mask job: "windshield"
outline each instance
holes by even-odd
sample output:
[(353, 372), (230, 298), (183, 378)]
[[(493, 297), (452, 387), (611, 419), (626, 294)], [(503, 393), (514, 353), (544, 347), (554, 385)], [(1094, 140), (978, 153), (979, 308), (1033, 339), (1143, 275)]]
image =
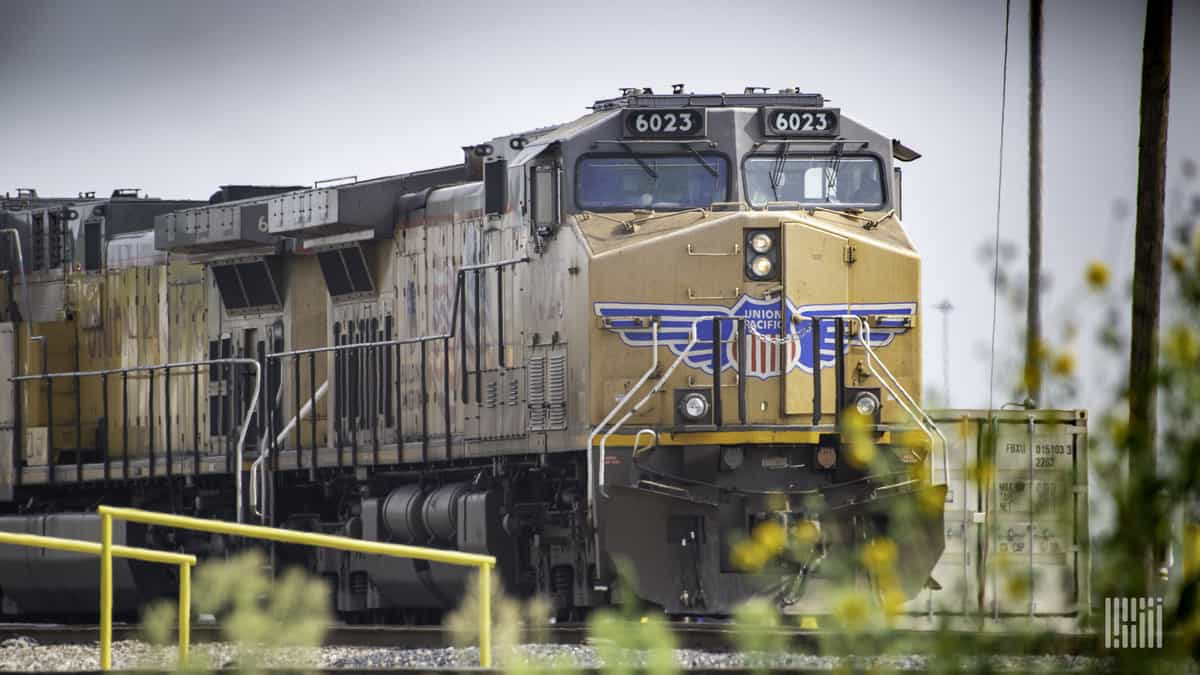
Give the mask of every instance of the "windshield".
[(579, 208), (592, 210), (673, 209), (707, 207), (716, 202), (727, 201), (728, 171), (726, 158), (716, 154), (684, 155), (652, 155), (640, 154), (636, 156), (598, 157), (584, 157), (579, 163), (576, 178), (576, 200)]
[(769, 202), (796, 202), (807, 204), (853, 206), (866, 208), (879, 207), (883, 201), (879, 163), (876, 158), (863, 156), (788, 156), (782, 157), (764, 155), (750, 157), (745, 163), (746, 198), (753, 207), (761, 206)]

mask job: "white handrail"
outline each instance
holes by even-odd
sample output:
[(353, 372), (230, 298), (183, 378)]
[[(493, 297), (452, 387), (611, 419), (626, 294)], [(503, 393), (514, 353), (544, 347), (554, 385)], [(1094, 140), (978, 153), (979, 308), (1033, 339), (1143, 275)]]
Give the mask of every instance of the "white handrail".
[[(594, 527), (597, 523), (595, 521), (595, 466), (593, 450), (594, 438), (621, 408), (644, 384), (657, 368), (658, 364), (658, 321), (653, 321), (652, 326), (652, 361), (651, 365), (638, 381), (614, 406), (589, 435), (587, 451), (588, 459), (588, 500)], [(600, 457), (599, 480), (603, 484), (604, 472), (604, 456), (602, 448)], [(604, 492), (605, 497), (609, 496)]]
[[(270, 447), (265, 441), (269, 438), (270, 430), (262, 438), (260, 455), (252, 464), (250, 472), (251, 491), (249, 497), (250, 505), (255, 515), (262, 517), (263, 513), (259, 508), (259, 490), (265, 495), (266, 491), (266, 474), (261, 467), (270, 456)], [(282, 444), (293, 429), (308, 415), (327, 392), (328, 380), (321, 384), (312, 397), (305, 403), (296, 416), (290, 419), (287, 424), (276, 437), (275, 444)]]
[[(847, 319), (858, 323), (861, 333), (859, 341), (867, 355), (867, 368), (893, 397), (900, 406), (917, 424), (930, 440), (930, 450), (932, 454), (935, 434), (942, 443), (942, 458), (944, 481), (949, 485), (948, 441), (932, 419), (904, 388), (883, 361), (874, 352), (870, 345), (870, 325), (862, 316), (850, 314), (833, 317)], [(880, 376), (873, 366), (874, 361), (878, 364), (891, 383)], [(931, 458), (930, 465), (930, 483), (935, 484), (933, 462)]]
[[(695, 319), (691, 325), (689, 342), (659, 380), (642, 399), (631, 408), (624, 416), (620, 418), (602, 438), (600, 445), (600, 457), (599, 480), (601, 493), (608, 496), (604, 489), (606, 445), (607, 441), (626, 421), (640, 410), (642, 406), (661, 390), (675, 370), (698, 341), (697, 325), (702, 321), (709, 321), (720, 318), (728, 318), (727, 315), (707, 315)], [(606, 421), (629, 399), (637, 388), (633, 388), (617, 405), (606, 419)], [(715, 387), (720, 385), (720, 371), (714, 373)], [(714, 353), (714, 370), (718, 359)], [(647, 376), (653, 371), (647, 371)]]

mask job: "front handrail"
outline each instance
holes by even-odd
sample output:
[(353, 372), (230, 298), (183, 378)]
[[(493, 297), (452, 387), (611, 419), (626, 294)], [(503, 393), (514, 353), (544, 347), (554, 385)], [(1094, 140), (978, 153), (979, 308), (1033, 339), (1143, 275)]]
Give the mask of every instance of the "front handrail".
[[(721, 318), (720, 315), (707, 315), (696, 318), (689, 329), (690, 337), (689, 342), (646, 395), (640, 400), (605, 433), (600, 442), (599, 463), (599, 473), (598, 478), (600, 491), (607, 499), (608, 495), (605, 489), (605, 469), (606, 447), (608, 439), (646, 403), (663, 388), (670, 377), (698, 341), (699, 337), (697, 327), (701, 321), (710, 321), (716, 318)], [(636, 387), (631, 389), (629, 394), (622, 398), (589, 438), (589, 453), (591, 448), (591, 440), (599, 430), (631, 397), (657, 366), (657, 324), (655, 324), (654, 368), (647, 371)], [(719, 379), (719, 374), (714, 376)]]
[[(942, 443), (942, 460), (944, 481), (949, 484), (948, 441), (933, 420), (900, 383), (883, 361), (875, 354), (870, 344), (870, 324), (863, 317), (852, 314), (846, 314), (836, 318), (847, 319), (858, 323), (861, 334), (859, 341), (867, 356), (866, 367), (893, 397), (900, 406), (917, 424), (930, 440), (930, 451), (932, 454), (935, 434)], [(888, 379), (886, 380), (874, 370), (873, 363), (877, 363)], [(930, 464), (930, 483), (934, 484), (935, 479), (932, 458)]]
[[(932, 419), (904, 388), (870, 346), (870, 325), (861, 315), (847, 314), (820, 318), (827, 319), (847, 319), (859, 325), (861, 335), (859, 341), (867, 355), (867, 368), (890, 394), (900, 407), (929, 438), (931, 454), (935, 443), (935, 435), (941, 442), (944, 481), (949, 482), (948, 441)], [(600, 494), (608, 497), (605, 487), (605, 462), (607, 440), (654, 395), (662, 389), (675, 370), (699, 341), (698, 327), (701, 321), (737, 320), (727, 315), (708, 315), (695, 318), (689, 329), (689, 341), (651, 390), (624, 415), (600, 438), (598, 481)], [(652, 367), (625, 396), (621, 398), (609, 413), (592, 432), (588, 441), (588, 449), (590, 454), (593, 439), (599, 432), (639, 389), (657, 366), (657, 322), (654, 334), (654, 359)], [(781, 343), (801, 338), (793, 333), (783, 338), (774, 338), (760, 333), (747, 321), (747, 333), (761, 339)], [(714, 349), (714, 392), (720, 387), (719, 359)], [(930, 460), (930, 484), (935, 483), (934, 462)], [(718, 329), (714, 325), (714, 344), (721, 342)], [(714, 396), (713, 406), (720, 405), (719, 397)], [(875, 369), (875, 363), (883, 371), (884, 377)], [(594, 494), (590, 499), (594, 509)], [(593, 463), (589, 456), (589, 470)], [(589, 478), (589, 495), (592, 482)], [(819, 353), (813, 356), (819, 361)], [(739, 378), (745, 376), (739, 371)]]
[(491, 667), (491, 575), (496, 563), (494, 556), (358, 539), (347, 537), (240, 523), (234, 523), (120, 507), (101, 506), (97, 509), (101, 519), (101, 670), (111, 669), (112, 607), (112, 557), (117, 549), (112, 543), (112, 523), (114, 519), (151, 525), (317, 547), (474, 567), (478, 570), (478, 597), (480, 616), (479, 650), (481, 667)]
[[(111, 556), (153, 563), (171, 564), (179, 566), (178, 635), (178, 661), (183, 666), (188, 660), (190, 644), (190, 597), (191, 593), (190, 570), (198, 562), (194, 555), (111, 544), (111, 530), (108, 530), (107, 555), (104, 542), (95, 542), (30, 534), (0, 531), (0, 544), (6, 544), (79, 553), (101, 557), (102, 577), (106, 558), (111, 581)], [(105, 626), (101, 624), (101, 666), (104, 671), (111, 668), (111, 622), (108, 626), (107, 640), (110, 652), (106, 655)], [(101, 613), (105, 610), (103, 595), (101, 601)], [(110, 594), (108, 608), (111, 616), (111, 598)]]

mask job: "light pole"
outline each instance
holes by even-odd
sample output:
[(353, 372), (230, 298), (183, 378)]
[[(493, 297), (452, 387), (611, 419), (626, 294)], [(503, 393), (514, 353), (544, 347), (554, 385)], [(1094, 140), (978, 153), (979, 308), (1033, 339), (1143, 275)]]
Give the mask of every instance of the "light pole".
[(954, 308), (948, 299), (945, 299), (934, 307), (942, 313), (943, 343), (943, 394), (945, 407), (950, 408), (950, 370), (949, 365), (950, 361), (949, 340), (949, 317)]

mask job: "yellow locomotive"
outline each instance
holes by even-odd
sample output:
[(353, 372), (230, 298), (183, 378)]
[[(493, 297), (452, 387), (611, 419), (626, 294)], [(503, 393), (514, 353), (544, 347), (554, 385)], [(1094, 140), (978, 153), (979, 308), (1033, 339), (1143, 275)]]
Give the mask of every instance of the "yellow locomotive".
[[(941, 553), (946, 448), (917, 397), (921, 389), (919, 257), (900, 222), (900, 161), (917, 153), (827, 106), (823, 96), (790, 90), (701, 95), (628, 89), (574, 121), (467, 146), (462, 164), (370, 180), (343, 179), (306, 187), (226, 186), (205, 204), (160, 202), (131, 196), (6, 203), (5, 226), (23, 254), (4, 259), (10, 304), (0, 335), (0, 375), (14, 382), (0, 398), (0, 528), (78, 535), (96, 526), (87, 510), (102, 502), (495, 554), (505, 586), (516, 593), (546, 593), (563, 613), (609, 602), (621, 559), (629, 562), (635, 594), (673, 614), (721, 615), (757, 593), (808, 611), (826, 607), (828, 585), (872, 577), (858, 552), (865, 543), (886, 539), (899, 547), (899, 589), (910, 598), (924, 586)], [(343, 613), (407, 620), (453, 605), (465, 582), (462, 572), (323, 552), (308, 557), (280, 548), (277, 564), (301, 563), (329, 578)], [(67, 612), (67, 590), (37, 571), (9, 611), (30, 614)], [(232, 543), (128, 526), (117, 540), (219, 554)], [(769, 523), (784, 554), (749, 564), (730, 552)], [(134, 563), (115, 578), (144, 594), (163, 584)], [(0, 583), (28, 563), (19, 552), (0, 551)], [(58, 579), (69, 568), (86, 587), (95, 567), (81, 559), (54, 567)], [(47, 267), (30, 259), (50, 249)], [(73, 609), (91, 611), (85, 594)]]

